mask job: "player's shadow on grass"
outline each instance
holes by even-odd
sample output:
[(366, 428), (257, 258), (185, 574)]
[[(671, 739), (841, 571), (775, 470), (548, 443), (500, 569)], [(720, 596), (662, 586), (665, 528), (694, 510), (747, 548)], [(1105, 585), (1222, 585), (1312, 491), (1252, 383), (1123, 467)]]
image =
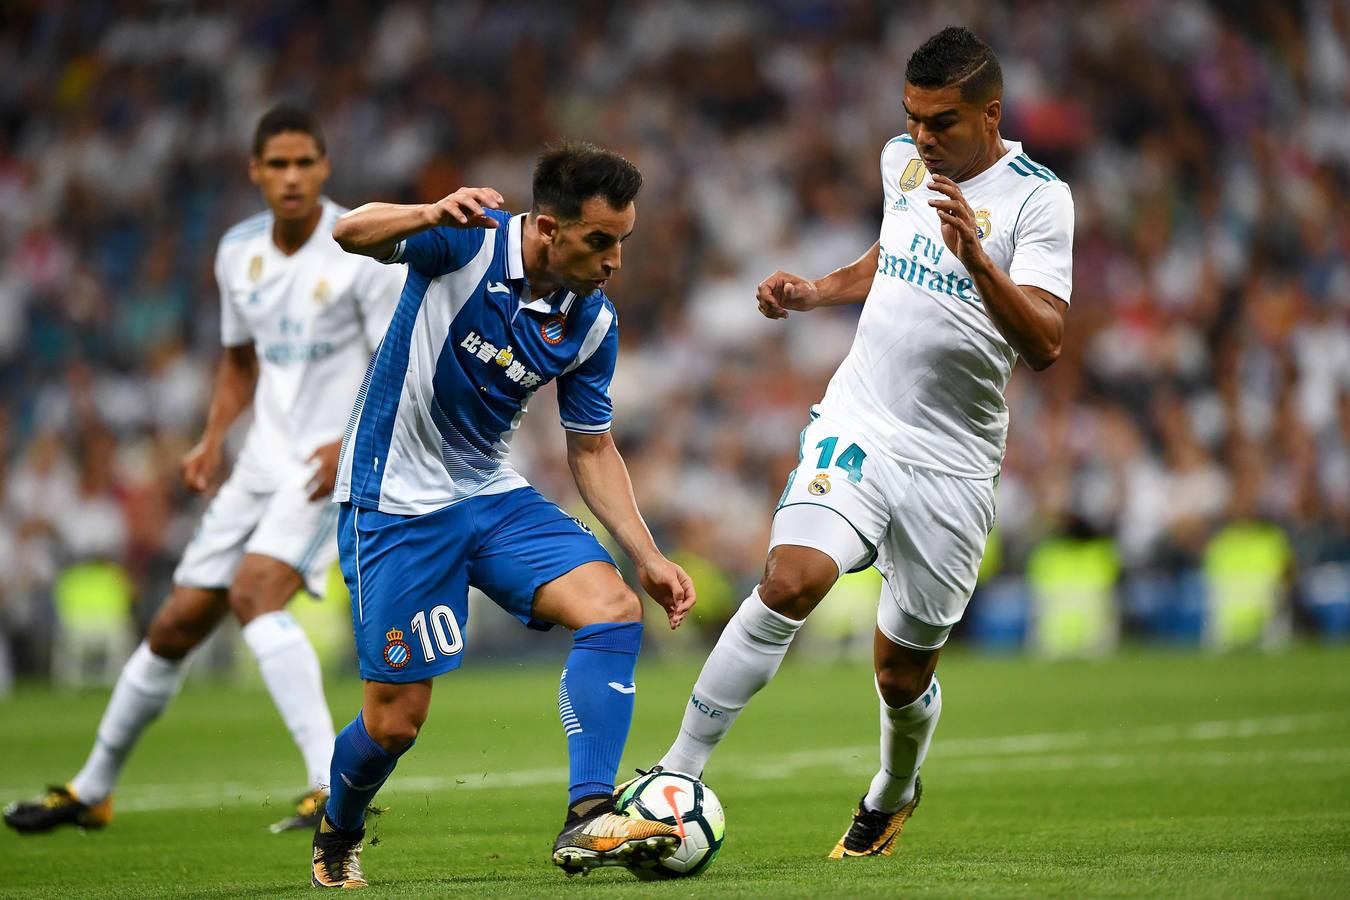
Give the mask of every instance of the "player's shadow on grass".
[[(509, 885), (510, 889), (501, 893), (507, 896), (542, 896), (564, 887), (568, 890), (612, 890), (618, 888), (658, 888), (662, 884), (679, 885), (680, 881), (662, 882), (643, 882), (622, 871), (596, 872), (588, 876), (568, 878), (559, 871), (544, 871), (527, 874), (519, 871), (484, 872), (435, 877), (399, 877), (395, 875), (386, 880), (377, 876), (370, 886), (375, 892), (396, 897), (422, 897), (445, 896), (468, 887), (487, 889)], [(313, 889), (305, 880), (288, 880), (209, 889), (186, 890), (174, 896), (189, 898), (241, 898), (314, 897)]]

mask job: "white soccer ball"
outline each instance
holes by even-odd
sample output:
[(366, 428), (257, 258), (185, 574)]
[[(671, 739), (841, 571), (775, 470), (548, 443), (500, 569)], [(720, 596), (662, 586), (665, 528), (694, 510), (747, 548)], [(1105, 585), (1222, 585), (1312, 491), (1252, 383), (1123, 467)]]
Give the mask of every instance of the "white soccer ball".
[(721, 803), (713, 792), (697, 778), (680, 773), (663, 771), (650, 773), (637, 779), (622, 792), (616, 805), (619, 813), (633, 817), (664, 823), (676, 828), (682, 839), (674, 854), (652, 868), (630, 870), (640, 878), (678, 878), (696, 875), (705, 870), (718, 855), (725, 839), (725, 817)]

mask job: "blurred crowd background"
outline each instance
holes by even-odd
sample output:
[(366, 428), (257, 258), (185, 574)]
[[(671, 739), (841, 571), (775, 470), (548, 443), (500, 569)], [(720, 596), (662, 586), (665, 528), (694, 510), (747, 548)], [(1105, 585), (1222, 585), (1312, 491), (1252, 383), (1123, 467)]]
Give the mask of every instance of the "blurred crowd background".
[[(901, 97), (906, 57), (944, 24), (968, 23), (1000, 53), (1005, 75), (1003, 132), (1071, 185), (1076, 203), (1075, 286), (1063, 359), (1045, 374), (1018, 367), (1009, 392), (1012, 425), (989, 556), (962, 638), (977, 644), (1070, 652), (1113, 644), (1119, 633), (1208, 643), (1276, 642), (1291, 631), (1344, 636), (1350, 624), (1350, 5), (1342, 0), (1209, 3), (1181, 0), (869, 3), (816, 0), (591, 2), (104, 2), (18, 0), (0, 6), (0, 627), (10, 670), (61, 673), (61, 630), (104, 632), (121, 620), (143, 627), (167, 592), (171, 572), (204, 504), (178, 484), (176, 460), (198, 437), (218, 351), (218, 300), (210, 266), (220, 234), (263, 206), (245, 173), (255, 119), (278, 98), (306, 102), (322, 119), (335, 172), (326, 193), (338, 202), (435, 200), (462, 184), (496, 186), (517, 210), (528, 206), (531, 159), (546, 140), (585, 137), (630, 155), (647, 177), (623, 270), (610, 288), (621, 313), (615, 432), (657, 539), (691, 569), (705, 600), (698, 626), (710, 637), (760, 575), (773, 507), (797, 455), (797, 434), (852, 339), (858, 310), (837, 308), (770, 323), (755, 312), (754, 284), (778, 267), (814, 278), (854, 259), (875, 240), (882, 213), (878, 152), (904, 125)], [(575, 506), (555, 416), (541, 397), (516, 443), (517, 465), (549, 496)], [(830, 634), (870, 633), (875, 585), (863, 578)]]

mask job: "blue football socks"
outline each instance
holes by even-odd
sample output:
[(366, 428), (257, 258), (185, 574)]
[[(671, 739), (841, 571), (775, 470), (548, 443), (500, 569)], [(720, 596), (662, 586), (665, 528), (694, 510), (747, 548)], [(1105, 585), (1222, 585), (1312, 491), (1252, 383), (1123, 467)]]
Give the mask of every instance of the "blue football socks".
[(562, 674), (559, 692), (559, 710), (568, 743), (570, 766), (569, 803), (590, 795), (610, 793), (632, 721), (635, 695), (634, 673), (642, 636), (642, 624), (637, 622), (589, 624), (574, 633), (574, 643)]
[(332, 824), (343, 831), (356, 831), (363, 827), (367, 807), (393, 771), (401, 754), (390, 754), (372, 739), (365, 728), (362, 716), (359, 712), (355, 719), (337, 735), (333, 750), (330, 774), (330, 794), (326, 808), (327, 817)]

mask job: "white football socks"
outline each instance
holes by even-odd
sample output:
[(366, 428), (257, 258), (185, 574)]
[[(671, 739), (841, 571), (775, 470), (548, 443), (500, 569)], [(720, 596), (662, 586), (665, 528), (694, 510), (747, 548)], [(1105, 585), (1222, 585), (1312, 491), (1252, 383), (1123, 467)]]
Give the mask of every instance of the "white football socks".
[(942, 700), (937, 680), (935, 676), (926, 691), (916, 700), (902, 708), (892, 708), (880, 699), (881, 745), (881, 768), (874, 777), (864, 802), (868, 809), (889, 813), (896, 812), (913, 798), (918, 774), (940, 717)]
[(335, 736), (331, 714), (324, 695), (320, 664), (312, 645), (299, 624), (287, 611), (278, 611), (258, 616), (242, 628), (242, 635), (257, 659), (261, 673), (275, 704), (304, 759), (311, 788), (328, 787), (330, 765)]
[(772, 679), (802, 623), (771, 610), (761, 601), (757, 588), (742, 604), (725, 628), (697, 679), (676, 740), (659, 763), (664, 769), (700, 776), (709, 757), (751, 697)]
[(165, 659), (153, 653), (146, 642), (142, 642), (123, 667), (98, 728), (96, 741), (84, 766), (69, 784), (75, 796), (84, 803), (95, 805), (112, 793), (124, 765), (143, 731), (167, 706), (181, 685), (187, 670), (186, 660)]

